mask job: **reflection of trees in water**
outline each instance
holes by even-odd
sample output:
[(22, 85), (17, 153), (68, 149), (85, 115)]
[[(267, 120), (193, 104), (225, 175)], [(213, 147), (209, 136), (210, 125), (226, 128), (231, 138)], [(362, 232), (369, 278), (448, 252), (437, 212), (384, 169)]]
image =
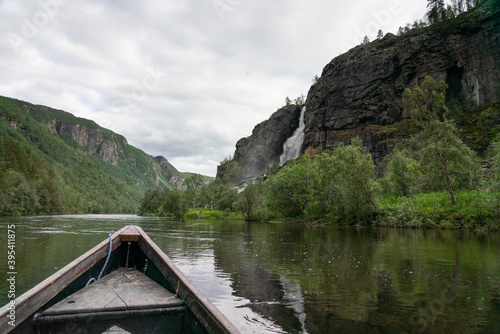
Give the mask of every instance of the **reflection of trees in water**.
[[(371, 331), (378, 326), (390, 326), (399, 307), (397, 293), (392, 286), (392, 281), (387, 273), (383, 272), (378, 275), (377, 284), (373, 284), (372, 259), (375, 245), (368, 243), (359, 248), (359, 239), (353, 235), (365, 232), (344, 230), (338, 235), (318, 235), (318, 231), (301, 229), (300, 235), (293, 233), (261, 233), (240, 233), (237, 240), (231, 240), (231, 248), (223, 243), (215, 243), (214, 250), (216, 266), (226, 273), (230, 273), (234, 295), (250, 300), (249, 309), (274, 322), (290, 333), (308, 332), (313, 333), (328, 333), (333, 328), (340, 332)], [(370, 305), (371, 296), (377, 295), (377, 305)], [(347, 301), (339, 306), (338, 296)], [(359, 287), (358, 292), (353, 292), (355, 286)], [(350, 310), (359, 313), (356, 317)], [(344, 267), (352, 267), (347, 272)], [(366, 306), (359, 307), (360, 302)], [(295, 247), (288, 247), (289, 243)]]
[[(361, 228), (357, 229), (348, 228), (342, 229), (296, 227), (288, 225), (263, 224), (259, 225), (249, 225), (248, 230), (233, 235), (230, 242), (216, 243), (214, 250), (216, 266), (226, 273), (230, 273), (234, 295), (250, 300), (248, 307), (265, 318), (275, 323), (290, 333), (306, 332), (311, 333), (416, 333), (419, 328), (411, 321), (415, 316), (418, 321), (422, 316), (422, 310), (428, 310), (444, 290), (447, 297), (453, 296), (451, 290), (467, 289), (465, 293), (447, 302), (429, 317), (421, 319), (428, 321), (427, 332), (440, 333), (487, 328), (495, 332), (499, 322), (500, 306), (497, 292), (482, 312), (467, 296), (484, 295), (487, 287), (482, 284), (485, 273), (493, 273), (498, 264), (494, 257), (489, 260), (493, 267), (479, 267), (470, 265), (479, 244), (484, 248), (485, 244), (466, 235), (456, 238), (446, 231), (408, 231)], [(464, 255), (469, 265), (462, 265)], [(465, 287), (465, 281), (474, 282)], [(485, 285), (496, 286), (492, 283)]]
[(235, 244), (233, 239), (232, 247), (218, 247), (222, 244), (215, 243), (214, 247), (215, 265), (223, 271), (231, 274), (231, 286), (234, 290), (233, 295), (247, 299), (251, 302), (247, 305), (243, 305), (249, 308), (254, 312), (272, 321), (280, 326), (288, 333), (296, 333), (301, 327), (299, 319), (296, 315), (294, 307), (288, 307), (286, 298), (287, 296), (279, 275), (271, 273), (264, 268), (257, 260), (252, 257), (247, 257), (241, 258), (236, 255), (245, 253), (245, 241), (238, 242)]

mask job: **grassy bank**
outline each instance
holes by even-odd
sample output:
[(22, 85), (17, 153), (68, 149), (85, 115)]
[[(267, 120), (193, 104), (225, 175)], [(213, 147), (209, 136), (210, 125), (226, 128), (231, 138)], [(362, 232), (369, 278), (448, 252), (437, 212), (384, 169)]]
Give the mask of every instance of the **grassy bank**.
[[(457, 229), (475, 231), (500, 231), (500, 194), (480, 191), (470, 191), (457, 193), (457, 205), (451, 205), (449, 194), (445, 192), (438, 192), (426, 194), (421, 194), (410, 197), (386, 196), (377, 198), (378, 208), (371, 225), (385, 227), (421, 229)], [(182, 217), (189, 219), (218, 219), (245, 220), (240, 212), (214, 210), (199, 208), (191, 208)], [(336, 220), (330, 216), (316, 219), (312, 222), (300, 217), (296, 217), (292, 219), (279, 219), (280, 221), (287, 222), (322, 225), (353, 225), (357, 223)], [(262, 221), (273, 221), (277, 217), (261, 212)], [(370, 225), (368, 222), (360, 225)]]
[(379, 204), (379, 214), (374, 224), (378, 226), (403, 227), (406, 228), (425, 228), (458, 229), (489, 231), (500, 231), (500, 194), (481, 191), (470, 191), (457, 193), (457, 205), (450, 205), (450, 196), (445, 192), (441, 192), (425, 194), (421, 194), (410, 197), (382, 197), (378, 198)]

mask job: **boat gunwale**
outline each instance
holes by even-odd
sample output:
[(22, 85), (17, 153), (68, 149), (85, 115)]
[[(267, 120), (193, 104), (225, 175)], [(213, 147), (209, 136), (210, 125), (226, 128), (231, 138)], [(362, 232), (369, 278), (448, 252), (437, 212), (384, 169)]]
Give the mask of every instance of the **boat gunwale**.
[[(179, 296), (198, 319), (211, 333), (241, 333), (236, 328), (206, 296), (196, 287), (172, 261), (139, 226), (129, 225), (120, 229), (111, 236), (112, 244), (112, 252), (128, 241), (121, 238), (122, 232), (134, 230), (140, 235), (137, 245), (153, 263), (175, 290), (175, 294)], [(38, 284), (15, 299), (15, 326), (9, 325), (10, 302), (0, 308), (0, 328), (6, 329), (7, 334), (28, 319), (54, 298), (64, 289), (108, 255), (109, 247), (109, 237), (68, 264)]]
[[(185, 275), (172, 261), (139, 226), (134, 226), (142, 236), (137, 243), (141, 249), (176, 290), (175, 294), (184, 301), (187, 306), (196, 316), (201, 312), (208, 314), (213, 321), (207, 322), (205, 317), (198, 317), (199, 320), (204, 320), (204, 326), (211, 329), (212, 332), (223, 333), (241, 333), (221, 312)], [(177, 278), (176, 282), (171, 278)], [(170, 273), (165, 270), (170, 270)]]
[[(98, 262), (107, 256), (109, 248), (109, 239), (106, 239), (65, 266), (38, 284), (15, 299), (15, 320), (16, 326), (10, 325), (8, 316), (11, 310), (9, 307), (12, 301), (0, 308), (0, 328), (7, 329), (6, 333), (10, 332), (36, 312), (84, 273), (90, 269)], [(116, 250), (122, 243), (120, 239), (120, 233), (125, 230), (128, 226), (114, 233), (111, 238), (112, 242), (112, 251)]]

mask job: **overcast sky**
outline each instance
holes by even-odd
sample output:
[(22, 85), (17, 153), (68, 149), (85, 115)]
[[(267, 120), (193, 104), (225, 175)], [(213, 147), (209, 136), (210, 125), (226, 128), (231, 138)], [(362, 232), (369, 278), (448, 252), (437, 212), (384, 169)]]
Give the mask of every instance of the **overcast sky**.
[(126, 137), (130, 144), (154, 156), (163, 155), (179, 170), (214, 176), (219, 162), (234, 153), (237, 140), (250, 135), (254, 126), (263, 121), (284, 104), (287, 96), (293, 99), (308, 92), (314, 78), (331, 59), (360, 43), (366, 34), (372, 41), (379, 31), (397, 33), (397, 28), (424, 16), (427, 0), (413, 0), (279, 0), (107, 0), (0, 0), (0, 95), (65, 110), (79, 117), (87, 118)]

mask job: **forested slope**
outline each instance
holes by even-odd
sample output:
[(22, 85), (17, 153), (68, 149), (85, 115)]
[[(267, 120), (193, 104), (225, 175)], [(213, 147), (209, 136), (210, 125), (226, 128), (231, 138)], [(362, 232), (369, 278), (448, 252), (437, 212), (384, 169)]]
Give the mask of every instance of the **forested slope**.
[(92, 121), (76, 117), (69, 113), (5, 97), (0, 97), (0, 215), (58, 214), (73, 213), (135, 213), (146, 190), (155, 187), (177, 188), (181, 187), (185, 174), (178, 172), (164, 157), (153, 157), (128, 144), (124, 137), (101, 127)]

